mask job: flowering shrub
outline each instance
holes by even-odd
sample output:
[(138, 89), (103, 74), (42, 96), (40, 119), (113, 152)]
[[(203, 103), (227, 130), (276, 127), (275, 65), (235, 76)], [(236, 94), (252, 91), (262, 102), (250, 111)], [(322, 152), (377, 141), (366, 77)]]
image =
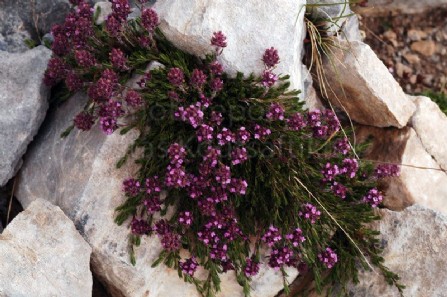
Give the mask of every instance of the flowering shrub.
[[(382, 194), (375, 186), (377, 178), (388, 178), (398, 174), (398, 168), (389, 165), (376, 168), (355, 158), (348, 139), (340, 130), (341, 125), (335, 113), (330, 110), (303, 111), (295, 91), (288, 91), (288, 77), (275, 75), (274, 70), (280, 59), (278, 51), (271, 46), (260, 58), (266, 66), (262, 75), (228, 77), (217, 59), (227, 45), (226, 36), (220, 31), (211, 36), (209, 55), (203, 60), (182, 52), (167, 41), (157, 27), (159, 20), (155, 11), (141, 4), (141, 19), (127, 20), (130, 9), (126, 0), (111, 0), (113, 12), (102, 26), (93, 26), (93, 10), (84, 1), (71, 1), (77, 5), (64, 24), (53, 27), (54, 42), (52, 48), (54, 53), (45, 76), (45, 82), (52, 86), (62, 81), (70, 92), (85, 90), (89, 97), (88, 105), (74, 119), (74, 127), (87, 132), (96, 124), (108, 136), (120, 128), (122, 134), (136, 128), (140, 135), (117, 166), (122, 165), (137, 148), (142, 148), (142, 154), (137, 156), (138, 174), (123, 181), (122, 190), (127, 199), (118, 209), (117, 224), (129, 223), (132, 243), (139, 246), (141, 236), (156, 235), (164, 248), (154, 265), (161, 263), (178, 270), (180, 276), (194, 284), (203, 296), (214, 296), (220, 289), (219, 274), (232, 271), (248, 296), (251, 278), (258, 274), (263, 262), (283, 275), (286, 290), (286, 267), (312, 272), (319, 291), (326, 285), (341, 284), (342, 290), (348, 281), (357, 277), (357, 264), (377, 266), (391, 283), (397, 284), (397, 276), (383, 266), (375, 232), (366, 224), (378, 219), (373, 210), (382, 202)], [(140, 75), (136, 88), (131, 88), (126, 82), (135, 73)], [(200, 266), (208, 273), (204, 278), (197, 277), (196, 272)], [(189, 251), (190, 256), (183, 260), (180, 255), (181, 248)], [(155, 61), (163, 66), (147, 68), (148, 63)], [(166, 215), (170, 205), (174, 210), (173, 215)]]

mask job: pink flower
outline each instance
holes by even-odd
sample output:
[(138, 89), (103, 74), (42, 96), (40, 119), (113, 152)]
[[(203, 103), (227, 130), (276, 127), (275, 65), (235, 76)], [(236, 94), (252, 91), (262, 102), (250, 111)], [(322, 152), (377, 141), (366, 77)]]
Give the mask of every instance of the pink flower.
[(227, 46), (226, 40), (226, 36), (220, 31), (212, 33), (214, 34), (211, 40), (211, 45), (215, 46), (219, 48), (223, 48)]
[(262, 59), (267, 68), (272, 68), (278, 64), (279, 62), (279, 57), (278, 52), (275, 48), (271, 47), (270, 49), (266, 49)]
[(159, 20), (158, 15), (155, 10), (154, 10), (150, 8), (148, 9), (144, 9), (141, 16), (141, 21), (143, 26), (148, 32), (152, 33), (158, 25), (159, 24)]

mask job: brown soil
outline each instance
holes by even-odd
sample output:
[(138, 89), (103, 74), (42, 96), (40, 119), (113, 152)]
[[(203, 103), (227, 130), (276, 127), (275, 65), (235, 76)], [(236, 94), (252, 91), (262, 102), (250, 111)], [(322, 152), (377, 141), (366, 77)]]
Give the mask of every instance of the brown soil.
[(370, 45), (401, 85), (405, 92), (412, 94), (417, 94), (427, 90), (446, 93), (447, 87), (447, 7), (427, 11), (422, 14), (386, 16), (361, 16), (361, 29), (366, 34), (365, 42)]

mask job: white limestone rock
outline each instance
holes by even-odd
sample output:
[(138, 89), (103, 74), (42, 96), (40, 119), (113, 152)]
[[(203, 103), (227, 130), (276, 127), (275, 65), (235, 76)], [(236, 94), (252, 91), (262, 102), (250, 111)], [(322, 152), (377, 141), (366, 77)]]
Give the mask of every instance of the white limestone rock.
[[(443, 297), (447, 291), (447, 283), (444, 278), (447, 273), (447, 259), (445, 255), (445, 248), (447, 244), (447, 216), (419, 205), (415, 205), (400, 212), (381, 210), (382, 219), (377, 225), (380, 232), (380, 241), (384, 249), (383, 257), (388, 268), (399, 275), (401, 283), (405, 285), (404, 296), (419, 297)], [(348, 296), (365, 297), (400, 297), (398, 290), (394, 287), (388, 285), (379, 273), (371, 272), (364, 272), (359, 276), (360, 284), (352, 285), (348, 292)]]
[(81, 296), (85, 297), (92, 296), (92, 287), (93, 281), (90, 269), (90, 260), (91, 248), (77, 231), (71, 220), (67, 218), (60, 208), (43, 199), (36, 199), (21, 213), (11, 222), (0, 236), (0, 296), (8, 296), (12, 297), (29, 296), (43, 297), (52, 296), (77, 297)]
[(369, 136), (373, 137), (372, 145), (368, 153), (368, 158), (374, 160), (391, 163), (402, 164), (401, 169), (400, 176), (386, 179), (381, 182), (382, 187), (386, 192), (384, 203), (386, 207), (395, 210), (401, 210), (414, 204), (418, 204), (446, 214), (447, 214), (447, 174), (444, 172), (436, 161), (426, 149), (414, 129), (407, 127), (403, 129), (382, 129), (370, 127), (364, 127), (357, 130), (357, 136), (359, 141)]
[(347, 112), (350, 117), (358, 123), (377, 127), (389, 127), (391, 126), (400, 128), (406, 126), (410, 118), (416, 110), (414, 103), (410, 100), (385, 66), (376, 55), (369, 46), (359, 41), (353, 41), (349, 42), (340, 40), (333, 52), (324, 62), (325, 76), (331, 91), (328, 95), (331, 102), (340, 109)]
[(160, 27), (168, 39), (180, 48), (198, 56), (202, 56), (214, 50), (210, 43), (213, 32), (222, 31), (227, 37), (227, 45), (219, 59), (230, 74), (234, 74), (238, 71), (248, 74), (252, 72), (260, 75), (263, 69), (262, 56), (266, 48), (275, 47), (278, 51), (281, 61), (275, 71), (278, 74), (291, 74), (291, 88), (303, 90), (303, 75), (301, 71), (301, 61), (303, 53), (303, 42), (306, 32), (303, 20), (305, 9), (303, 5), (307, 2), (303, 0), (294, 1), (286, 0), (260, 1), (255, 0), (165, 0), (156, 2), (154, 6), (159, 15), (161, 22)]
[(430, 153), (442, 169), (447, 170), (447, 116), (440, 110), (439, 106), (428, 97), (420, 96), (410, 96), (410, 97), (416, 105), (417, 109), (411, 120), (411, 125), (416, 132), (427, 152)]

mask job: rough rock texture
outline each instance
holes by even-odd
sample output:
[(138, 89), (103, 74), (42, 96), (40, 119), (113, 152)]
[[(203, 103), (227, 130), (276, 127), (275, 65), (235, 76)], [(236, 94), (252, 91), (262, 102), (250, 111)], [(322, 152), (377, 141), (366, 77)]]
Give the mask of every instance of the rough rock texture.
[(386, 192), (384, 203), (387, 207), (395, 210), (399, 210), (416, 203), (447, 214), (447, 174), (441, 170), (438, 164), (427, 151), (414, 129), (408, 127), (400, 130), (396, 129), (382, 129), (370, 127), (363, 127), (357, 130), (357, 136), (360, 141), (364, 139), (368, 136), (372, 136), (373, 140), (372, 145), (368, 154), (368, 158), (373, 160), (406, 165), (401, 167), (401, 172), (400, 177), (391, 178), (383, 182), (381, 186)]
[(11, 1), (6, 0), (5, 2), (0, 1), (0, 51), (17, 52), (22, 52), (27, 50), (28, 48), (23, 41), (31, 37), (28, 31), (26, 30), (24, 22), (20, 19), (18, 10), (11, 5)]
[[(385, 247), (383, 256), (386, 264), (391, 270), (399, 275), (402, 283), (407, 286), (403, 295), (411, 297), (443, 297), (447, 289), (447, 283), (445, 279), (447, 272), (447, 259), (445, 255), (445, 248), (447, 244), (447, 216), (418, 205), (415, 205), (401, 212), (397, 212), (386, 210), (381, 211), (382, 219), (378, 228), (381, 233), (381, 244)], [(360, 277), (360, 284), (351, 287), (349, 296), (364, 297), (400, 297), (397, 289), (388, 285), (381, 276), (373, 272), (364, 272)]]
[(319, 94), (313, 85), (313, 81), (312, 74), (307, 67), (303, 64), (302, 66), (303, 80), (303, 84), (302, 95), (304, 99), (305, 103), (305, 107), (309, 110), (322, 109), (324, 109), (324, 106), (321, 101)]
[(28, 145), (32, 140), (45, 116), (48, 105), (47, 98), (49, 94), (49, 89), (45, 87), (42, 81), (44, 72), (47, 66), (51, 53), (47, 48), (40, 46), (24, 53), (14, 53), (0, 52), (0, 168), (0, 186), (4, 185), (16, 172), (20, 164), (22, 156), (25, 152)]
[(360, 25), (358, 16), (354, 14), (348, 18), (347, 19), (342, 28), (342, 32), (338, 36), (346, 40), (351, 41), (362, 41), (364, 38), (363, 34), (365, 34), (359, 28)]
[(303, 21), (305, 0), (296, 1), (282, 0), (265, 1), (251, 0), (242, 1), (238, 0), (167, 0), (156, 2), (154, 7), (159, 14), (161, 21), (160, 27), (168, 38), (178, 47), (191, 53), (202, 56), (213, 51), (209, 41), (215, 31), (221, 31), (226, 35), (228, 44), (220, 58), (227, 71), (233, 74), (237, 71), (241, 71), (247, 74), (251, 72), (259, 74), (263, 68), (261, 58), (266, 48), (274, 47), (278, 49), (281, 62), (276, 69), (275, 73), (290, 74), (293, 89), (303, 89), (301, 61), (303, 50), (303, 40), (305, 36)]
[(42, 199), (37, 199), (11, 222), (0, 236), (0, 296), (18, 297), (23, 296), (58, 296), (75, 297), (92, 295), (92, 275), (90, 271), (90, 260), (91, 248), (76, 230), (71, 220), (67, 218), (60, 208)]
[(358, 9), (362, 14), (373, 15), (401, 14), (409, 14), (420, 13), (426, 10), (435, 8), (440, 7), (447, 7), (447, 0), (423, 0), (425, 1), (417, 0), (368, 0), (368, 8)]
[(307, 11), (311, 14), (311, 18), (316, 21), (317, 24), (324, 23), (324, 27), (329, 35), (334, 35), (341, 30), (342, 26), (346, 23), (350, 16), (353, 12), (351, 11), (349, 1), (344, 2), (339, 0), (308, 0), (306, 7)]
[(331, 102), (342, 110), (346, 110), (350, 117), (355, 121), (362, 124), (379, 127), (387, 127), (392, 126), (401, 128), (405, 126), (415, 110), (414, 104), (404, 93), (402, 89), (394, 79), (385, 66), (379, 59), (368, 45), (358, 41), (347, 42), (341, 40), (339, 45), (341, 49), (334, 49), (334, 54), (325, 60), (324, 64), (325, 70), (325, 75), (333, 93), (329, 95)]
[(65, 17), (71, 6), (68, 0), (2, 0), (0, 3), (0, 18), (3, 22), (0, 22), (0, 50), (5, 50), (11, 52), (23, 52), (28, 49), (24, 41), (31, 38), (35, 40), (49, 32), (53, 24), (63, 22)]
[(447, 170), (447, 116), (440, 110), (439, 106), (428, 97), (420, 96), (411, 97), (417, 108), (417, 109), (411, 120), (411, 125), (421, 140), (424, 147), (433, 157), (443, 170)]
[[(116, 162), (124, 153), (135, 135), (132, 133), (122, 136), (117, 133), (107, 137), (98, 128), (86, 134), (75, 130), (66, 139), (61, 139), (59, 135), (70, 123), (76, 112), (80, 110), (87, 99), (81, 95), (77, 95), (49, 116), (44, 128), (28, 153), (20, 174), (16, 195), (21, 203), (26, 206), (38, 197), (44, 197), (61, 208), (74, 222), (77, 228), (93, 248), (92, 267), (95, 273), (108, 287), (113, 296), (145, 297), (185, 296), (192, 297), (198, 295), (194, 286), (185, 283), (178, 277), (177, 272), (162, 265), (155, 268), (150, 267), (162, 248), (157, 237), (144, 238), (136, 252), (137, 266), (131, 266), (128, 250), (128, 240), (129, 230), (127, 225), (117, 226), (114, 222), (114, 210), (125, 198), (121, 191), (122, 180), (134, 174), (137, 169), (130, 163), (118, 170), (115, 167)], [(271, 297), (283, 287), (278, 273), (271, 269), (263, 269), (258, 278), (251, 284), (254, 290), (253, 297)], [(226, 273), (222, 284), (223, 292), (220, 296), (236, 297), (242, 295), (241, 289), (231, 273)], [(291, 280), (297, 273), (290, 272)]]
[(107, 1), (102, 1), (95, 3), (94, 8), (95, 13), (99, 8), (99, 13), (96, 20), (96, 24), (101, 24), (107, 20), (108, 14), (109, 16), (112, 12), (112, 3)]

